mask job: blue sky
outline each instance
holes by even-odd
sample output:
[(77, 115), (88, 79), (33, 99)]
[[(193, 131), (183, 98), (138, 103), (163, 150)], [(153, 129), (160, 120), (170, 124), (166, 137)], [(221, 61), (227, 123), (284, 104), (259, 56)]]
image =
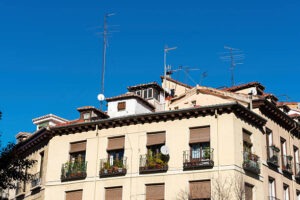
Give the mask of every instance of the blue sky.
[(21, 131), (33, 132), (35, 128), (31, 119), (50, 113), (72, 120), (79, 117), (76, 108), (87, 105), (99, 106), (96, 96), (100, 92), (102, 53), (102, 41), (101, 32), (105, 13), (115, 12), (117, 14), (107, 19), (111, 30), (115, 30), (109, 38), (109, 46), (107, 52), (107, 66), (105, 78), (105, 96), (110, 97), (126, 92), (127, 86), (154, 81), (160, 82), (160, 77), (163, 73), (163, 49), (165, 45), (179, 47), (168, 54), (168, 63), (175, 69), (181, 66), (200, 69), (188, 72), (192, 79), (188, 78), (181, 70), (172, 77), (189, 84), (199, 83), (202, 72), (207, 72), (208, 76), (202, 81), (203, 85), (215, 87), (230, 85), (230, 76), (229, 63), (221, 60), (225, 45), (241, 49), (245, 57), (242, 65), (237, 65), (235, 72), (235, 80), (236, 84), (257, 81), (266, 86), (266, 91), (279, 96), (280, 100), (300, 101), (298, 83), (300, 68), (300, 52), (299, 1), (201, 1), (197, 0), (177, 1), (154, 1), (88, 0), (84, 1), (72, 0), (54, 0), (50, 1), (30, 0), (0, 0), (0, 109), (3, 113), (3, 118), (0, 122), (1, 139), (3, 144), (14, 140), (14, 135)]

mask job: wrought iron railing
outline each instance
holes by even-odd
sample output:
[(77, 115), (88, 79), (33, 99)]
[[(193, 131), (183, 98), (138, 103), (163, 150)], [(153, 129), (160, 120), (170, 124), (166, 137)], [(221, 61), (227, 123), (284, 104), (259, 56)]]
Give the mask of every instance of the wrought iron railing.
[(183, 152), (183, 169), (185, 170), (189, 170), (205, 168), (209, 168), (214, 166), (213, 155), (213, 148), (204, 148), (206, 149), (192, 150), (188, 150)]
[(78, 180), (85, 179), (86, 177), (86, 172), (87, 162), (83, 161), (81, 162), (68, 162), (62, 165), (61, 172), (61, 181), (67, 181)]
[(121, 176), (126, 174), (127, 172), (127, 164), (126, 166), (127, 158), (125, 157), (121, 159), (115, 159), (111, 158), (101, 159), (100, 162), (100, 173), (99, 171), (100, 178), (115, 176)]
[(292, 165), (292, 158), (293, 158), (292, 156), (282, 155), (282, 168), (283, 172), (286, 172), (290, 174), (293, 174)]
[(34, 174), (31, 180), (31, 188), (34, 188), (41, 185), (41, 181), (40, 172), (39, 172), (35, 174)]
[(168, 170), (168, 165), (169, 155), (163, 155), (159, 153), (157, 154), (152, 155), (150, 152), (149, 154), (143, 155), (140, 156), (140, 165), (139, 170), (140, 174), (150, 173), (165, 172)]
[(279, 167), (279, 150), (280, 152), (279, 148), (278, 148), (275, 146), (268, 146), (267, 149), (267, 153), (268, 157), (267, 160), (268, 164), (270, 164), (274, 166)]
[(245, 170), (252, 172), (256, 174), (260, 174), (260, 166), (259, 157), (256, 155), (250, 152), (246, 151), (243, 154), (244, 159), (243, 164), (244, 171)]

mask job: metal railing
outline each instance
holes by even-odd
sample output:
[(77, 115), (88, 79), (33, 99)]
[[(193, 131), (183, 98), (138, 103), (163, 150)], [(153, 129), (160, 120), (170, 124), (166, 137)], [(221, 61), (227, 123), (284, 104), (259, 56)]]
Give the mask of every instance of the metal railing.
[(40, 172), (39, 172), (35, 174), (34, 174), (31, 180), (31, 188), (34, 188), (41, 185), (41, 181)]
[(164, 172), (168, 170), (168, 165), (169, 155), (163, 155), (159, 153), (154, 155), (150, 154), (142, 155), (140, 157), (140, 166), (139, 170), (141, 174), (145, 173), (149, 173)]
[(124, 157), (120, 159), (116, 158), (118, 159), (109, 158), (103, 159), (100, 160), (100, 171), (99, 173), (100, 177), (120, 176), (125, 175), (127, 172), (127, 159), (128, 158)]
[(250, 171), (257, 174), (260, 174), (260, 166), (259, 157), (256, 155), (250, 152), (246, 151), (244, 152), (243, 153), (244, 160), (243, 162), (243, 166), (244, 170)]
[(183, 168), (184, 170), (193, 169), (205, 168), (214, 166), (213, 157), (213, 148), (203, 148), (205, 149), (193, 150), (188, 150), (183, 152)]
[(282, 155), (282, 169), (283, 171), (291, 174), (293, 173), (292, 166), (292, 158), (293, 158), (292, 156)]
[(76, 162), (68, 162), (62, 165), (61, 172), (61, 181), (67, 181), (76, 180), (85, 179), (86, 177), (86, 172), (87, 162), (83, 161), (79, 162), (74, 161)]
[(267, 160), (268, 164), (270, 164), (278, 167), (279, 165), (279, 148), (278, 148), (275, 146), (268, 146), (267, 149), (267, 153), (268, 157)]

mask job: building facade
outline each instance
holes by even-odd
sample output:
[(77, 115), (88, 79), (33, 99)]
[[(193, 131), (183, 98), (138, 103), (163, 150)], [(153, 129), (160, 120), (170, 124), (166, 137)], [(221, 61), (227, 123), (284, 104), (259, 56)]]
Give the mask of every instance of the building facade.
[(300, 199), (299, 135), (300, 129), (299, 123), (278, 106), (275, 97), (264, 92), (264, 87), (258, 83), (251, 83), (230, 88), (218, 89), (199, 86), (194, 87), (188, 86), (172, 79), (162, 77), (162, 88), (156, 82), (128, 87), (129, 93), (107, 99), (109, 112), (105, 113), (93, 107), (79, 107), (80, 116), (78, 120), (58, 122), (47, 126), (43, 126), (31, 135), (25, 135), (18, 144), (20, 151), (24, 156), (38, 160), (37, 165), (28, 171), (39, 177), (30, 183), (22, 183), (21, 189), (11, 193), (10, 199), (82, 200), (105, 199), (143, 200), (148, 199), (180, 199), (244, 199), (248, 200), (275, 199), (293, 200)]

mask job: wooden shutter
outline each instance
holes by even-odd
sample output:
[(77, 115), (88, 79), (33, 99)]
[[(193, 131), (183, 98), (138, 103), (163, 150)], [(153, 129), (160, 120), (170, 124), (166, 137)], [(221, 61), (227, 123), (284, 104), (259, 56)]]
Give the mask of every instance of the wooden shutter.
[(85, 151), (86, 151), (86, 141), (82, 141), (80, 142), (71, 143), (70, 146), (71, 146), (70, 149), (70, 153)]
[(203, 181), (193, 181), (189, 183), (190, 187), (190, 191), (191, 199), (209, 199), (211, 196), (211, 185), (210, 180), (207, 180)]
[(204, 127), (190, 128), (190, 139), (189, 143), (191, 144), (194, 143), (209, 142), (210, 140), (210, 127), (208, 126), (209, 127)]
[(116, 187), (112, 188), (106, 188), (105, 191), (105, 200), (122, 200), (122, 187)]
[(164, 184), (156, 184), (154, 185), (146, 185), (146, 200), (164, 200)]
[(120, 137), (108, 138), (108, 145), (107, 150), (113, 150), (124, 149), (124, 147), (125, 137), (124, 136)]
[(127, 109), (126, 108), (126, 102), (119, 102), (118, 104), (118, 108), (117, 106), (118, 111), (123, 110)]
[(248, 143), (251, 144), (252, 144), (251, 140), (250, 136), (251, 138), (251, 133), (245, 130), (243, 130), (243, 141)]
[(66, 200), (82, 200), (82, 190), (79, 190), (75, 191), (70, 191), (66, 192)]
[(157, 132), (155, 133), (148, 133), (147, 136), (147, 146), (155, 145), (160, 144), (164, 144), (165, 142), (165, 132)]
[(253, 186), (246, 183), (245, 186), (245, 200), (252, 200), (253, 198), (253, 191), (252, 193)]

